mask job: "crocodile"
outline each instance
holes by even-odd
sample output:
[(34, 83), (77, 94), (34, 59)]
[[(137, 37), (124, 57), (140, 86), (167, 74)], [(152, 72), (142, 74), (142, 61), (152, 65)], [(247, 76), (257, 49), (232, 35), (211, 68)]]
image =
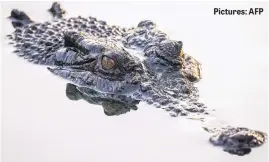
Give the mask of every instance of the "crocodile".
[[(201, 64), (193, 57), (183, 51), (183, 42), (170, 39), (166, 33), (158, 29), (157, 25), (152, 20), (143, 20), (135, 27), (130, 28), (110, 25), (105, 21), (92, 17), (77, 17), (65, 18), (66, 12), (58, 2), (54, 2), (49, 10), (53, 17), (51, 21), (39, 22), (33, 21), (26, 13), (17, 9), (12, 9), (10, 18), (15, 31), (7, 36), (10, 42), (15, 48), (14, 53), (32, 63), (46, 66), (49, 71), (55, 75), (69, 81), (66, 88), (66, 95), (71, 100), (76, 100), (83, 99), (92, 104), (102, 105), (104, 109), (104, 113), (108, 116), (120, 115), (137, 109), (137, 104), (142, 101), (161, 109), (167, 110), (172, 117), (183, 116), (193, 116), (201, 119), (212, 111), (204, 104), (200, 101), (198, 88), (195, 83), (201, 80)], [(263, 145), (267, 140), (267, 134), (263, 132), (243, 127), (236, 127), (228, 125), (224, 125), (219, 127), (202, 127), (208, 132), (213, 134), (209, 140), (213, 145), (220, 146), (228, 153), (239, 155), (245, 155), (250, 153), (253, 148)]]

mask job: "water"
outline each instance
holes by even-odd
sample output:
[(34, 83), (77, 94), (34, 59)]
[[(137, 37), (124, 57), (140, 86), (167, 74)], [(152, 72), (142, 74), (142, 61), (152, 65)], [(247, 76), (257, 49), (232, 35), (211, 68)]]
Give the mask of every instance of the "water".
[[(267, 144), (252, 151), (250, 155), (241, 157), (228, 154), (208, 143), (209, 134), (202, 130), (199, 122), (180, 118), (171, 118), (166, 112), (143, 103), (138, 105), (138, 110), (119, 116), (107, 117), (100, 106), (89, 104), (84, 101), (71, 101), (65, 95), (65, 89), (67, 81), (54, 76), (44, 67), (31, 64), (11, 53), (12, 47), (5, 43), (2, 55), (3, 71), (3, 104), (2, 115), (3, 119), (2, 130), (2, 154), (4, 162), (56, 162), (60, 161), (69, 162), (77, 161), (82, 162), (94, 161), (103, 162), (108, 161), (127, 162), (167, 162), (185, 161), (190, 162), (202, 161), (207, 162), (224, 162), (228, 161), (239, 162), (264, 162), (268, 160), (267, 154), (268, 150)], [(105, 20), (109, 23), (127, 27), (137, 25), (142, 19), (150, 19), (156, 22), (158, 26), (174, 39), (183, 41), (185, 51), (201, 62), (203, 67), (203, 80), (198, 83), (202, 99), (207, 106), (216, 109), (215, 116), (221, 121), (229, 122), (229, 124), (243, 126), (268, 132), (267, 127), (268, 111), (267, 97), (268, 67), (267, 63), (268, 25), (267, 7), (265, 3), (181, 3), (113, 2), (63, 2), (63, 6), (68, 12), (68, 16), (89, 15)], [(50, 2), (4, 2), (2, 6), (2, 12), (3, 34), (5, 35), (13, 31), (11, 24), (4, 18), (10, 15), (11, 9), (16, 8), (26, 11), (33, 20), (45, 21), (52, 17), (45, 11), (51, 6)], [(233, 9), (247, 9), (251, 7), (263, 7), (265, 12), (262, 16), (213, 16), (213, 7)]]

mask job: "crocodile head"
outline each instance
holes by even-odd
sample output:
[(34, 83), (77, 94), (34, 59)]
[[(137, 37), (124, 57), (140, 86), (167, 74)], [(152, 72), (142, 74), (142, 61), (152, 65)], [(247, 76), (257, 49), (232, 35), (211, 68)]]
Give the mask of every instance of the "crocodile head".
[(57, 67), (53, 68), (48, 68), (51, 72), (59, 76), (69, 80), (81, 86), (88, 87), (100, 92), (111, 93), (115, 93), (119, 94), (133, 91), (137, 89), (141, 80), (141, 75), (143, 74), (143, 70), (142, 65), (137, 58), (131, 55), (126, 51), (122, 48), (104, 39), (98, 39), (84, 34), (80, 32), (70, 31), (66, 31), (64, 34), (64, 46), (55, 52), (55, 54), (50, 57), (52, 66), (53, 65)]
[[(200, 64), (190, 56), (183, 52), (183, 43), (180, 41), (171, 40), (167, 35), (154, 27), (153, 22), (145, 21), (139, 24), (137, 28), (132, 28), (128, 29), (117, 27), (109, 26), (104, 22), (91, 17), (87, 18), (77, 17), (79, 18), (62, 19), (40, 23), (30, 23), (23, 27), (16, 28), (13, 34), (8, 36), (16, 48), (15, 53), (19, 56), (33, 63), (48, 66), (49, 71), (56, 75), (68, 80), (81, 87), (86, 87), (108, 94), (123, 94), (131, 97), (137, 100), (143, 100), (150, 104), (153, 103), (157, 106), (171, 110), (177, 114), (186, 114), (183, 109), (194, 112), (204, 112), (204, 107), (196, 101), (198, 97), (189, 95), (191, 94), (198, 95), (197, 90), (191, 83), (200, 79)], [(184, 103), (188, 100), (191, 106), (185, 104), (183, 108), (178, 102)]]
[[(48, 68), (52, 73), (69, 80), (78, 85), (88, 87), (100, 92), (116, 94), (125, 94), (137, 91), (146, 84), (158, 84), (161, 89), (173, 91), (174, 94), (185, 93), (190, 93), (188, 82), (193, 80), (197, 81), (200, 76), (199, 74), (195, 75), (193, 71), (199, 69), (199, 65), (197, 61), (191, 62), (192, 58), (183, 53), (182, 46), (182, 42), (178, 41), (174, 41), (167, 39), (155, 45), (148, 45), (144, 49), (144, 58), (142, 59), (138, 57), (131, 51), (121, 44), (111, 40), (93, 37), (82, 32), (73, 31), (64, 31), (64, 45), (60, 48), (48, 59), (53, 68)], [(192, 65), (193, 69), (187, 69), (188, 65)]]
[[(99, 21), (95, 18), (91, 17), (87, 18), (78, 17), (78, 18), (61, 19), (40, 23), (30, 22), (21, 27), (17, 27), (14, 32), (10, 37), (16, 49), (16, 53), (20, 56), (34, 63), (50, 66), (48, 69), (54, 74), (71, 81), (79, 86), (83, 86), (94, 89), (100, 92), (115, 94), (126, 94), (136, 92), (140, 87), (144, 90), (149, 88), (154, 89), (152, 93), (160, 97), (168, 96), (173, 98), (170, 94), (177, 96), (181, 94), (190, 94), (192, 90), (189, 82), (200, 80), (200, 68), (198, 62), (183, 52), (183, 45), (181, 41), (175, 41), (168, 38), (166, 34), (157, 29), (155, 24), (149, 20), (140, 22), (136, 28), (131, 28), (127, 29), (108, 25), (103, 21)], [(26, 15), (24, 13), (13, 9), (13, 22), (18, 19), (16, 15)], [(156, 101), (152, 94), (148, 94)]]

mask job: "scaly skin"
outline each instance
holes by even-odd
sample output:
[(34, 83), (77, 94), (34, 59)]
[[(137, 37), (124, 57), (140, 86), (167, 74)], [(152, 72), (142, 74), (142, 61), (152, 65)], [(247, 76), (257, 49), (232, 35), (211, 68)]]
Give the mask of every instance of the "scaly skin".
[[(68, 98), (72, 100), (76, 100), (83, 99), (90, 103), (95, 104), (102, 105), (106, 115), (118, 115), (123, 114), (131, 110), (137, 110), (136, 106), (140, 101), (144, 101), (157, 107), (170, 111), (171, 116), (186, 115), (194, 115), (208, 114), (205, 104), (199, 102), (199, 95), (194, 83), (201, 79), (201, 74), (200, 63), (192, 57), (183, 52), (183, 43), (180, 41), (172, 40), (163, 32), (158, 29), (155, 23), (149, 20), (141, 21), (135, 28), (126, 28), (108, 25), (105, 21), (98, 20), (93, 17), (62, 18), (65, 12), (58, 2), (53, 4), (50, 10), (54, 18), (53, 20), (41, 23), (32, 21), (24, 12), (17, 10), (12, 10), (10, 18), (15, 29), (14, 33), (8, 36), (16, 49), (14, 52), (19, 56), (27, 60), (36, 64), (48, 66), (48, 70), (54, 74), (72, 82), (67, 85), (66, 93)], [(249, 153), (253, 147), (261, 146), (266, 140), (266, 134), (262, 132), (253, 130), (246, 128), (226, 126), (218, 129), (213, 129), (205, 128), (208, 132), (215, 133), (210, 139), (210, 143), (223, 147), (225, 151), (233, 154), (242, 155)]]

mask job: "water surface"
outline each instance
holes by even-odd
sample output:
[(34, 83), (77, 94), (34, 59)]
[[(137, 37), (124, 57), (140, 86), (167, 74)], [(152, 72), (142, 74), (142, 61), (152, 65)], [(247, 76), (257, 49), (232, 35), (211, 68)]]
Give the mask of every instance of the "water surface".
[[(138, 104), (138, 110), (119, 116), (107, 117), (100, 106), (89, 104), (84, 101), (71, 101), (65, 95), (66, 81), (53, 75), (42, 66), (33, 65), (11, 53), (12, 47), (5, 43), (2, 55), (3, 69), (3, 97), (4, 106), (2, 110), (3, 123), (2, 128), (2, 154), (4, 162), (63, 162), (86, 162), (90, 161), (103, 162), (154, 162), (176, 162), (180, 161), (193, 162), (201, 161), (206, 162), (264, 162), (268, 161), (267, 152), (267, 145), (254, 149), (250, 155), (241, 157), (228, 154), (208, 143), (209, 134), (202, 130), (199, 122), (180, 118), (171, 118), (166, 112), (143, 103)], [(217, 109), (214, 115), (220, 120), (235, 125), (243, 126), (267, 132), (268, 106), (267, 102), (268, 78), (267, 50), (268, 20), (267, 12), (260, 16), (213, 16), (213, 7), (230, 8), (236, 8), (263, 7), (265, 11), (269, 8), (263, 3), (238, 3), (234, 4), (222, 3), (174, 3), (102, 2), (63, 2), (63, 6), (68, 12), (68, 16), (94, 16), (111, 24), (129, 27), (136, 26), (142, 19), (150, 19), (156, 22), (158, 26), (174, 39), (183, 41), (185, 51), (199, 60), (203, 66), (203, 80), (198, 84), (202, 99), (208, 107)], [(4, 18), (10, 15), (11, 9), (16, 8), (26, 11), (33, 20), (44, 21), (51, 19), (50, 14), (46, 11), (52, 3), (46, 2), (7, 2), (2, 4), (3, 26), (4, 34), (11, 33), (13, 29), (9, 21)]]

